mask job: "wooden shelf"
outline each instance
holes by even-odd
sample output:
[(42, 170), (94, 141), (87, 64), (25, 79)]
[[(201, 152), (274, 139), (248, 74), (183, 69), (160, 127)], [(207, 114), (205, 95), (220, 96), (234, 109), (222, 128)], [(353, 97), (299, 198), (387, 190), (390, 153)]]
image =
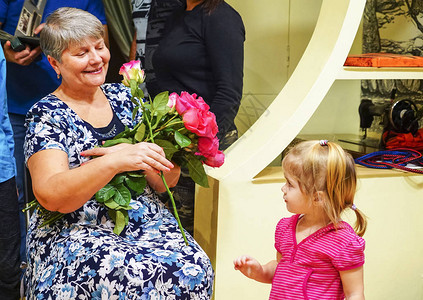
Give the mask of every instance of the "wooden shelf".
[(337, 75), (337, 79), (350, 80), (373, 79), (423, 79), (423, 68), (415, 67), (343, 67)]
[[(361, 165), (357, 165), (357, 175), (359, 179), (368, 178), (381, 178), (390, 177), (421, 176), (421, 174), (408, 172), (396, 169), (379, 169), (367, 168)], [(267, 167), (262, 171), (255, 177), (253, 179), (253, 183), (274, 183), (278, 182), (282, 183), (286, 181), (283, 176), (283, 172), (282, 167)]]

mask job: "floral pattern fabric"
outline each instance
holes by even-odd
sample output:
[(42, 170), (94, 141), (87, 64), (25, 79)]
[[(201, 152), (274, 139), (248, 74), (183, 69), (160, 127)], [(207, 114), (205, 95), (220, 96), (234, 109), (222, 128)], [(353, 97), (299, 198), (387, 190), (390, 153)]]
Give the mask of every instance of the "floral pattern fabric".
[[(26, 273), (27, 291), (27, 299), (137, 299), (144, 300), (211, 299), (214, 273), (208, 257), (191, 236), (186, 234), (190, 245), (186, 246), (175, 219), (165, 206), (159, 201), (154, 191), (148, 186), (143, 194), (130, 202), (133, 209), (129, 211), (129, 224), (119, 236), (113, 233), (114, 224), (108, 215), (106, 208), (92, 199), (85, 203), (83, 207), (69, 214), (52, 225), (40, 227), (42, 220), (37, 211), (33, 213), (28, 231), (27, 244), (28, 266)], [(70, 168), (76, 167), (86, 160), (78, 153), (96, 146), (97, 142), (83, 120), (63, 102), (53, 95), (48, 95), (36, 104), (27, 115), (27, 136), (25, 146), (26, 159), (36, 152), (46, 149), (60, 149), (68, 154)], [(130, 92), (121, 84), (107, 84), (102, 86), (103, 91), (109, 100), (111, 107), (124, 125), (130, 127), (134, 126), (131, 117), (133, 105), (129, 100)]]

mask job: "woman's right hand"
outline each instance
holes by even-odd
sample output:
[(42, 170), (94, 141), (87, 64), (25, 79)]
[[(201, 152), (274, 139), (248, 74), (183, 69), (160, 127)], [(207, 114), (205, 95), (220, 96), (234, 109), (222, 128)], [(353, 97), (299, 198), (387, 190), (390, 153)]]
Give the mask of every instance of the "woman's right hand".
[(92, 156), (109, 158), (112, 166), (116, 169), (116, 173), (119, 173), (127, 171), (146, 170), (151, 171), (160, 171), (167, 172), (175, 166), (170, 161), (165, 158), (165, 154), (162, 148), (156, 144), (152, 143), (141, 142), (136, 144), (127, 144), (123, 143), (110, 147), (100, 148), (95, 148), (81, 152), (81, 156)]

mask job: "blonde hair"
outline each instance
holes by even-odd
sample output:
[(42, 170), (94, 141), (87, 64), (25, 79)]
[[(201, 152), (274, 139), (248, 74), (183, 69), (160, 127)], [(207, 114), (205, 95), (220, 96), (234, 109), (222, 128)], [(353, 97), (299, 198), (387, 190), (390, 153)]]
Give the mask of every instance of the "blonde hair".
[(325, 212), (333, 224), (336, 226), (342, 212), (347, 208), (351, 208), (355, 212), (357, 219), (354, 229), (359, 236), (363, 235), (366, 229), (367, 224), (366, 217), (360, 210), (356, 208), (353, 202), (357, 184), (355, 164), (353, 159), (350, 154), (344, 151), (338, 144), (331, 142), (321, 143), (318, 141), (307, 141), (298, 144), (291, 149), (282, 161), (284, 171), (298, 181), (301, 191), (308, 196), (312, 196), (317, 192), (323, 192), (325, 196), (323, 204)]

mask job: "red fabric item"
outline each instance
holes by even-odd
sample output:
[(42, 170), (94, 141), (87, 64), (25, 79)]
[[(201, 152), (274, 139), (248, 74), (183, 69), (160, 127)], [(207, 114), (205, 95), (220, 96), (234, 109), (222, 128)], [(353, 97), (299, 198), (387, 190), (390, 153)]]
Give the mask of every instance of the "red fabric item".
[(367, 54), (355, 55), (349, 55), (345, 61), (344, 66), (372, 67), (423, 67), (423, 57), (407, 55), (403, 55), (387, 53), (365, 53)]
[(423, 128), (420, 128), (414, 136), (410, 133), (397, 133), (393, 131), (387, 131), (383, 133), (382, 138), (386, 149), (408, 148), (420, 151), (423, 150)]

